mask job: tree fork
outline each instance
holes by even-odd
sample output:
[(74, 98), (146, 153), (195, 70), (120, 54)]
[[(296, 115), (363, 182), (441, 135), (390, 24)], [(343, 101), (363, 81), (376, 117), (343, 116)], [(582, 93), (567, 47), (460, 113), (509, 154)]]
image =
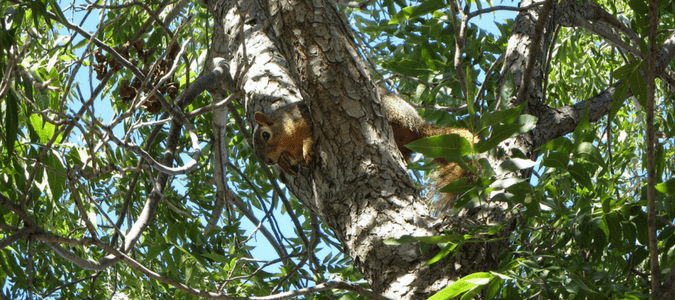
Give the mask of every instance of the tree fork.
[[(268, 112), (281, 103), (297, 101), (301, 93), (310, 108), (314, 130), (316, 159), (310, 170), (295, 176), (280, 175), (281, 179), (306, 207), (328, 224), (376, 292), (395, 299), (425, 299), (463, 276), (479, 271), (496, 270), (497, 256), (505, 247), (507, 239), (492, 243), (466, 243), (453, 258), (428, 266), (423, 265), (433, 256), (435, 251), (421, 255), (418, 244), (388, 245), (383, 242), (392, 237), (438, 235), (441, 228), (418, 193), (394, 144), (391, 130), (383, 116), (368, 67), (357, 50), (343, 16), (327, 1), (307, 1), (293, 2), (270, 0), (269, 2), (245, 1), (238, 3), (213, 1), (207, 4), (216, 22), (211, 55), (231, 59), (231, 71), (246, 60), (254, 65), (240, 84), (246, 92), (246, 110), (250, 120), (254, 111)], [(464, 233), (477, 222), (510, 220), (499, 205), (486, 207), (451, 218), (448, 223)], [(246, 58), (243, 49), (249, 54)]]

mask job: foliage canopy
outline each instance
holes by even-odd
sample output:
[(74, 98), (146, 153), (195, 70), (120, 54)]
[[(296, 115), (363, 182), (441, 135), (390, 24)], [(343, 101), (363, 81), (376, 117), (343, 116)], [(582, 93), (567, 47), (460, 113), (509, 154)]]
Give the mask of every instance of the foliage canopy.
[[(115, 295), (135, 299), (216, 297), (193, 293), (190, 289), (241, 297), (303, 292), (308, 299), (365, 299), (368, 286), (327, 225), (303, 207), (256, 158), (248, 141), (251, 128), (244, 122), (244, 107), (237, 101), (216, 107), (208, 93), (201, 93), (183, 108), (189, 120), (180, 134), (171, 133), (177, 122), (165, 106), (175, 104), (204, 71), (215, 23), (202, 3), (164, 2), (126, 4), (122, 1), (69, 4), (50, 0), (0, 2), (0, 34), (0, 291), (9, 298), (55, 297), (108, 299)], [(588, 28), (557, 26), (546, 61), (546, 78), (540, 99), (552, 108), (574, 105), (610, 88), (616, 88), (611, 112), (596, 120), (586, 108), (570, 132), (539, 146), (535, 158), (515, 151), (498, 169), (481, 159), (478, 180), (457, 182), (444, 190), (460, 194), (456, 207), (476, 207), (490, 195), (509, 202), (509, 210), (519, 216), (506, 250), (499, 254), (500, 268), (467, 276), (433, 298), (473, 297), (484, 286), (484, 298), (641, 299), (650, 296), (650, 257), (648, 232), (646, 114), (648, 98), (646, 57), (622, 48)], [(497, 146), (506, 139), (536, 130), (542, 121), (507, 105), (518, 89), (511, 75), (500, 70), (514, 24), (515, 2), (504, 8), (488, 2), (461, 3), (462, 14), (452, 12), (452, 1), (377, 0), (363, 8), (341, 7), (355, 31), (357, 42), (370, 61), (374, 77), (393, 85), (407, 99), (419, 105), (422, 117), (436, 125), (467, 127), (487, 138), (471, 150), (453, 138), (410, 147), (432, 155), (441, 149), (504, 156)], [(675, 128), (671, 61), (655, 89), (655, 164), (658, 261), (664, 282), (675, 264), (675, 229), (673, 137)], [(621, 40), (640, 53), (647, 53), (650, 14), (647, 1), (634, 0), (625, 2), (597, 1), (598, 6), (634, 31), (638, 43), (625, 34)], [(227, 191), (218, 191), (214, 182), (214, 111), (228, 107), (226, 137)], [(421, 242), (421, 248), (438, 243), (447, 256), (466, 243), (488, 242), (496, 229), (486, 225), (468, 235), (404, 238), (389, 243)], [(656, 47), (662, 47), (675, 26), (675, 4), (660, 0)], [(485, 28), (487, 21), (467, 24), (464, 43), (457, 48), (457, 17), (487, 18), (494, 15), (492, 8), (499, 12), (491, 30)], [(421, 187), (434, 167), (430, 158), (418, 155), (408, 166)], [(152, 196), (162, 198), (136, 242), (127, 238), (143, 215)], [(533, 177), (499, 180), (497, 176), (534, 167)], [(464, 107), (451, 114), (435, 107)], [(167, 165), (165, 150), (177, 146)], [(503, 10), (512, 12), (509, 19), (499, 20)], [(340, 279), (350, 285), (325, 285)]]

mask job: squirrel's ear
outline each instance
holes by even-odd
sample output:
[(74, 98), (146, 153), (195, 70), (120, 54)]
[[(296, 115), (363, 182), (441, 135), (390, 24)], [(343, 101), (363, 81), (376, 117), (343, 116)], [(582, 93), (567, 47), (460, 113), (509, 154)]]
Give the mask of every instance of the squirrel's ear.
[(255, 115), (254, 115), (256, 122), (260, 125), (272, 125), (273, 123), (273, 121), (271, 120), (261, 112), (255, 112)]

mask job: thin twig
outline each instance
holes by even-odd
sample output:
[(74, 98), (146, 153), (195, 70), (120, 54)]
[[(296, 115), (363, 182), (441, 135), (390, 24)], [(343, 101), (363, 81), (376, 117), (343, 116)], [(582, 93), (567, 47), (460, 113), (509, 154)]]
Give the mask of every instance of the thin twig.
[(647, 199), (649, 243), (651, 271), (651, 281), (652, 297), (655, 298), (660, 292), (661, 285), (659, 260), (658, 251), (658, 243), (656, 233), (655, 191), (655, 146), (657, 142), (655, 139), (654, 128), (655, 91), (656, 59), (657, 50), (656, 47), (656, 30), (658, 22), (657, 7), (657, 0), (649, 0), (649, 16), (650, 20), (648, 70), (648, 91), (646, 107), (646, 121), (647, 125), (646, 132), (647, 156)]

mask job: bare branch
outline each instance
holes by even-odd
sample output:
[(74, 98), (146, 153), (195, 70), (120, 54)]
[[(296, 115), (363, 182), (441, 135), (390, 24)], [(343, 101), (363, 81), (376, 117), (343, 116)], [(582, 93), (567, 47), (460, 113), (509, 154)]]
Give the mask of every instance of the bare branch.
[(536, 2), (529, 5), (523, 7), (501, 6), (499, 5), (488, 8), (475, 11), (471, 13), (467, 14), (467, 19), (470, 19), (479, 15), (492, 12), (501, 10), (508, 11), (515, 11), (520, 12), (527, 11), (537, 6), (543, 5), (545, 3), (543, 2)]
[(68, 180), (68, 185), (74, 198), (75, 203), (78, 210), (80, 214), (80, 218), (85, 224), (89, 232), (93, 238), (97, 238), (98, 235), (94, 226), (89, 218), (89, 214), (87, 212), (84, 208), (81, 201), (80, 196), (75, 185), (75, 181), (71, 180)]
[[(455, 37), (455, 44), (454, 65), (460, 85), (462, 89), (463, 94), (462, 98), (466, 100), (468, 96), (465, 75), (463, 67), (462, 68), (461, 58), (464, 52), (464, 46), (466, 34), (466, 30), (468, 22), (468, 18), (466, 16), (463, 11), (458, 9), (459, 5), (459, 1), (450, 2), (450, 6), (452, 10), (452, 20), (454, 29)], [(459, 14), (459, 21), (457, 15)]]
[(18, 231), (13, 234), (9, 235), (4, 239), (0, 241), (0, 249), (4, 249), (6, 247), (19, 240), (27, 238), (30, 234), (36, 231), (36, 228), (30, 227), (24, 227)]
[(611, 32), (606, 31), (603, 27), (599, 26), (595, 26), (586, 20), (580, 19), (578, 22), (578, 26), (598, 35), (604, 38), (606, 41), (615, 46), (630, 52), (632, 54), (639, 58), (643, 58), (644, 56), (637, 48), (633, 47), (626, 43), (618, 36)]
[[(540, 122), (537, 128), (546, 128), (546, 130), (538, 130), (535, 134), (535, 139), (534, 148), (538, 147), (551, 140), (566, 134), (572, 132), (578, 123), (586, 106), (589, 105), (589, 121), (595, 122), (610, 112), (616, 87), (623, 81), (617, 81), (606, 89), (595, 96), (579, 102), (575, 104), (553, 109), (549, 107), (543, 108), (545, 110), (538, 115)], [(664, 41), (663, 46), (658, 52), (655, 66), (657, 76), (661, 74), (669, 64), (675, 57), (675, 32), (669, 38)], [(629, 90), (625, 98), (633, 96), (633, 92)], [(542, 120), (553, 123), (544, 125), (541, 124)]]
[(492, 64), (489, 68), (486, 73), (485, 78), (478, 91), (476, 97), (476, 102), (480, 101), (484, 98), (483, 94), (485, 90), (486, 86), (489, 81), (489, 78), (499, 64), (501, 64), (504, 60), (504, 55), (502, 55), (494, 62)]
[(66, 283), (55, 288), (41, 295), (44, 298), (46, 298), (57, 291), (62, 289), (68, 286), (72, 285), (94, 278), (98, 276), (98, 272), (97, 274), (88, 276), (77, 280)]
[[(618, 47), (630, 52), (639, 57), (644, 57), (639, 51), (635, 53), (633, 47), (624, 42), (621, 38), (615, 35), (611, 30), (617, 30), (625, 35), (635, 45), (639, 45), (641, 40), (639, 36), (630, 28), (596, 3), (589, 1), (580, 2), (575, 1), (563, 0), (557, 6), (557, 11), (556, 22), (562, 26), (571, 27), (581, 27), (599, 35)], [(590, 22), (594, 22), (596, 25), (591, 25)]]
[(656, 39), (656, 34), (658, 23), (657, 0), (649, 0), (649, 22), (650, 26), (649, 35), (649, 42), (647, 84), (648, 85), (646, 105), (646, 135), (645, 139), (647, 154), (647, 208), (649, 240), (651, 283), (652, 295), (653, 297), (659, 294), (661, 289), (661, 274), (659, 263), (659, 253), (657, 236), (656, 219), (655, 186), (655, 147), (658, 142), (655, 138), (654, 125), (655, 95), (656, 61), (657, 56)]
[(549, 17), (553, 0), (545, 0), (544, 6), (538, 14), (538, 18), (535, 30), (534, 35), (531, 41), (531, 45), (527, 63), (521, 79), (520, 87), (517, 94), (517, 100), (516, 105), (517, 105), (526, 101), (532, 101), (529, 103), (535, 104), (528, 94), (530, 89), (532, 73), (542, 47), (540, 46), (544, 32), (545, 25)]

